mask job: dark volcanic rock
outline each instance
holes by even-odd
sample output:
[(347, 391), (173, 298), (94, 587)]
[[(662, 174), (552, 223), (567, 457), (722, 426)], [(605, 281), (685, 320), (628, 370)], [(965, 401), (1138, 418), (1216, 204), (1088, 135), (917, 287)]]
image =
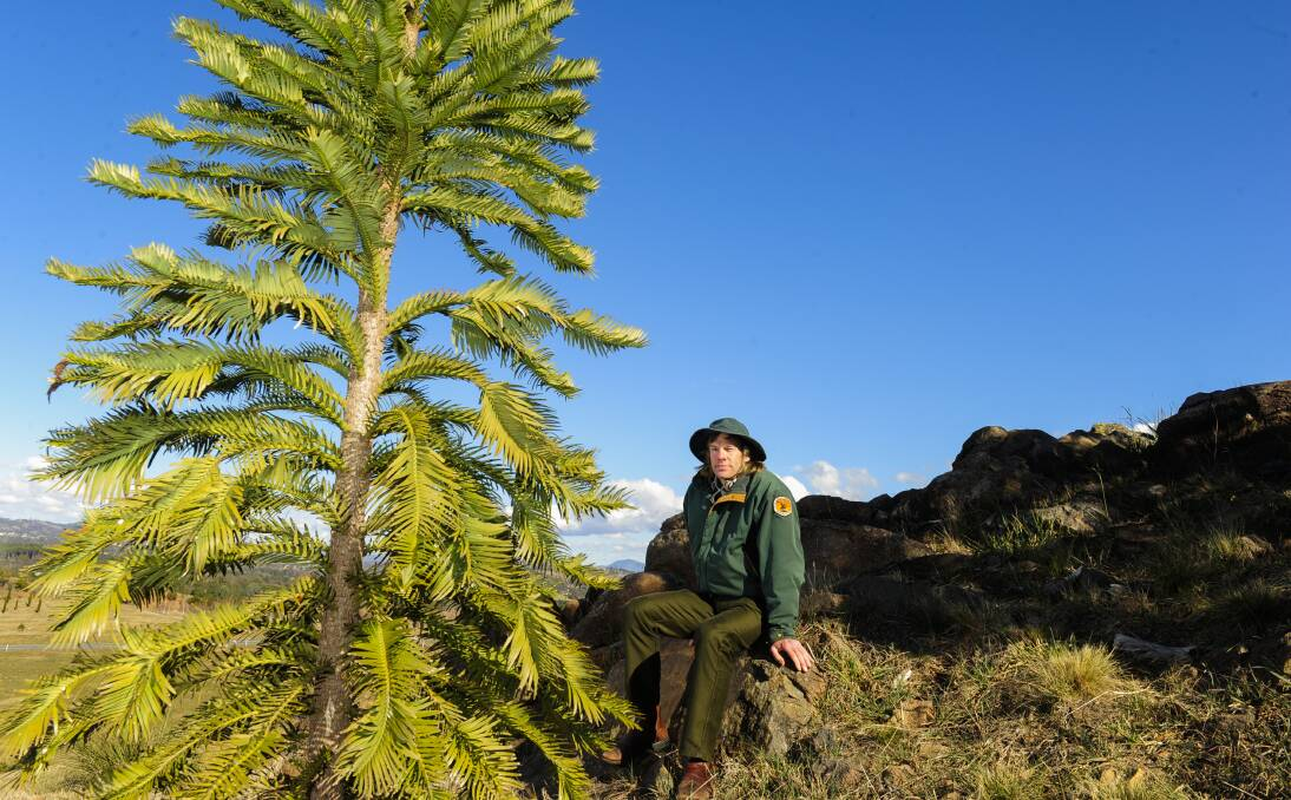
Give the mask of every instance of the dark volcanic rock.
[[(798, 745), (818, 731), (820, 715), (816, 707), (826, 689), (826, 679), (818, 669), (805, 674), (779, 666), (761, 656), (753, 657), (746, 655), (737, 660), (728, 689), (723, 717), (721, 748), (729, 753), (747, 748), (757, 752), (785, 756)], [(685, 719), (685, 708), (681, 705), (693, 656), (693, 647), (690, 641), (665, 638), (661, 643), (661, 684), (659, 728), (655, 735), (678, 742)], [(607, 679), (610, 686), (622, 693), (625, 683), (624, 664), (621, 659), (608, 670)]]
[(911, 559), (900, 564), (900, 571), (904, 577), (919, 580), (931, 580), (941, 583), (949, 583), (958, 579), (960, 575), (972, 571), (980, 559), (974, 555), (962, 553), (937, 553), (917, 558)]
[(864, 634), (883, 631), (916, 632), (939, 632), (949, 630), (986, 607), (985, 596), (980, 592), (952, 585), (942, 585), (883, 576), (862, 576), (840, 587), (849, 596), (848, 609), (854, 627)]
[(1105, 506), (1099, 498), (1085, 497), (1054, 505), (1039, 506), (1030, 510), (1030, 517), (1034, 522), (1067, 532), (1081, 534), (1092, 533), (1106, 526), (1113, 513), (1110, 506)]
[(950, 471), (935, 478), (925, 488), (902, 492), (892, 499), (887, 526), (919, 535), (942, 528), (953, 532), (999, 526), (1011, 515), (1029, 511), (1037, 522), (1077, 533), (1090, 533), (1108, 523), (1109, 505), (1105, 500), (1109, 487), (1138, 478), (1145, 468), (1151, 437), (1116, 424), (1096, 424), (1089, 430), (1074, 431), (1058, 439), (1040, 430), (1007, 430), (996, 425), (978, 429), (966, 440)]
[(824, 694), (826, 682), (819, 672), (800, 673), (765, 660), (755, 659), (750, 661), (740, 675), (733, 701), (729, 704), (723, 726), (725, 732), (724, 745), (729, 752), (745, 746), (758, 754), (783, 757), (818, 731), (820, 718), (814, 703)]
[(802, 521), (802, 540), (809, 583), (816, 586), (827, 585), (858, 574), (877, 571), (904, 560), (926, 555), (931, 552), (927, 546), (898, 533), (864, 524), (852, 524), (831, 520), (812, 519)]
[(646, 571), (667, 574), (678, 587), (697, 589), (697, 581), (688, 542), (689, 538), (685, 525), (684, 515), (678, 514), (664, 521), (660, 532), (648, 545), (645, 564)]
[(1044, 431), (1030, 429), (1008, 430), (998, 426), (987, 426), (976, 431), (964, 442), (958, 455), (952, 464), (952, 470), (973, 470), (1000, 464), (1009, 464), (1041, 475), (1056, 476), (1061, 473), (1064, 463), (1057, 439)]
[[(674, 742), (678, 739), (674, 717), (684, 695), (689, 668), (693, 660), (693, 643), (688, 639), (665, 638), (661, 639), (660, 652), (661, 681), (660, 686), (660, 716), (657, 722), (656, 739), (671, 738)], [(606, 678), (608, 685), (623, 696), (627, 696), (626, 687), (625, 662), (621, 656), (606, 670)]]
[(1159, 475), (1174, 477), (1219, 466), (1230, 467), (1245, 475), (1284, 484), (1291, 478), (1291, 380), (1244, 386), (1216, 392), (1194, 394), (1186, 399), (1176, 414), (1162, 421), (1157, 428), (1157, 441), (1151, 452), (1152, 470)]
[[(874, 526), (837, 519), (805, 518), (801, 520), (802, 541), (809, 584), (816, 586), (829, 585), (839, 580), (858, 574), (880, 570), (900, 561), (925, 555), (931, 552), (927, 546), (902, 534)], [(689, 547), (689, 536), (680, 514), (664, 522), (663, 530), (650, 543), (646, 558), (647, 571), (666, 577), (674, 586), (695, 589), (697, 585)]]
[(799, 499), (798, 506), (800, 520), (828, 520), (869, 525), (874, 524), (879, 510), (869, 502), (851, 500), (824, 495), (810, 495)]
[(1141, 472), (1146, 465), (1146, 455), (1155, 440), (1151, 435), (1130, 429), (1116, 423), (1097, 423), (1088, 431), (1074, 431), (1060, 438), (1058, 443), (1069, 462), (1079, 467), (1095, 470), (1099, 473), (1114, 476), (1124, 476)]
[(1032, 470), (1026, 461), (1016, 455), (993, 460), (984, 451), (969, 459), (956, 459), (956, 468), (933, 479), (925, 489), (901, 493), (891, 516), (891, 525), (917, 535), (941, 528), (954, 531), (965, 525), (977, 525), (992, 515), (1032, 505), (1038, 500), (1054, 494), (1060, 485), (1055, 480)]

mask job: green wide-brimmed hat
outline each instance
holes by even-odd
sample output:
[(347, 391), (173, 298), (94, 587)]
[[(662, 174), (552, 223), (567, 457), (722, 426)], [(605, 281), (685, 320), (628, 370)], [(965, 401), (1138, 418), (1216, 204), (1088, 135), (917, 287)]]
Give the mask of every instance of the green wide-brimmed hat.
[(695, 431), (690, 438), (689, 443), (691, 452), (702, 462), (707, 462), (707, 445), (710, 438), (719, 433), (736, 437), (747, 443), (753, 460), (761, 462), (766, 460), (766, 452), (760, 443), (750, 435), (747, 427), (741, 421), (728, 417), (715, 420), (708, 426)]

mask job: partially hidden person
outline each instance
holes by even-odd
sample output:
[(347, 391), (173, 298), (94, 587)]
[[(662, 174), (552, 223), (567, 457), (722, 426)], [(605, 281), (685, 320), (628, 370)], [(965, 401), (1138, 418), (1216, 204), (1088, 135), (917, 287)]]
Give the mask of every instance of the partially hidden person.
[(659, 737), (660, 637), (692, 638), (694, 654), (682, 703), (686, 711), (678, 749), (686, 765), (675, 796), (691, 800), (712, 797), (714, 763), (729, 683), (736, 660), (763, 636), (769, 644), (769, 655), (777, 664), (805, 672), (813, 667), (813, 656), (797, 636), (800, 589), (804, 581), (804, 561), (796, 503), (786, 485), (764, 466), (766, 451), (738, 419), (724, 417), (693, 433), (688, 446), (701, 464), (685, 494), (683, 509), (698, 586), (696, 592), (686, 589), (637, 596), (625, 606), (626, 693), (640, 715), (641, 728), (621, 736), (616, 747), (601, 755), (610, 764), (626, 764), (648, 753)]

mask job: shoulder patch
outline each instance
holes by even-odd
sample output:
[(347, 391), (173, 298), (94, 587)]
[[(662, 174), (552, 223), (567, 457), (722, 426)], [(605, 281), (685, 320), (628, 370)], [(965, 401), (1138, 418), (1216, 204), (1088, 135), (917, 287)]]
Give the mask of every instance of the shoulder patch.
[(790, 498), (785, 496), (777, 496), (774, 500), (773, 505), (773, 509), (776, 514), (780, 516), (788, 516), (792, 510), (792, 502)]

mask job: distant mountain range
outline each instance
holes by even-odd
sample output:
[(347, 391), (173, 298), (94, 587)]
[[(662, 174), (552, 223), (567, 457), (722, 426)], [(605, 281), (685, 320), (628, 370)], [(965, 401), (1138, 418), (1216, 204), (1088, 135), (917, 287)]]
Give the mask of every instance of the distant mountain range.
[(631, 559), (620, 559), (606, 566), (610, 569), (620, 570), (631, 573), (644, 571), (645, 566), (643, 562)]
[(77, 523), (57, 523), (32, 519), (18, 519), (0, 518), (0, 543), (11, 542), (28, 542), (49, 543), (58, 540), (63, 531), (77, 527)]

